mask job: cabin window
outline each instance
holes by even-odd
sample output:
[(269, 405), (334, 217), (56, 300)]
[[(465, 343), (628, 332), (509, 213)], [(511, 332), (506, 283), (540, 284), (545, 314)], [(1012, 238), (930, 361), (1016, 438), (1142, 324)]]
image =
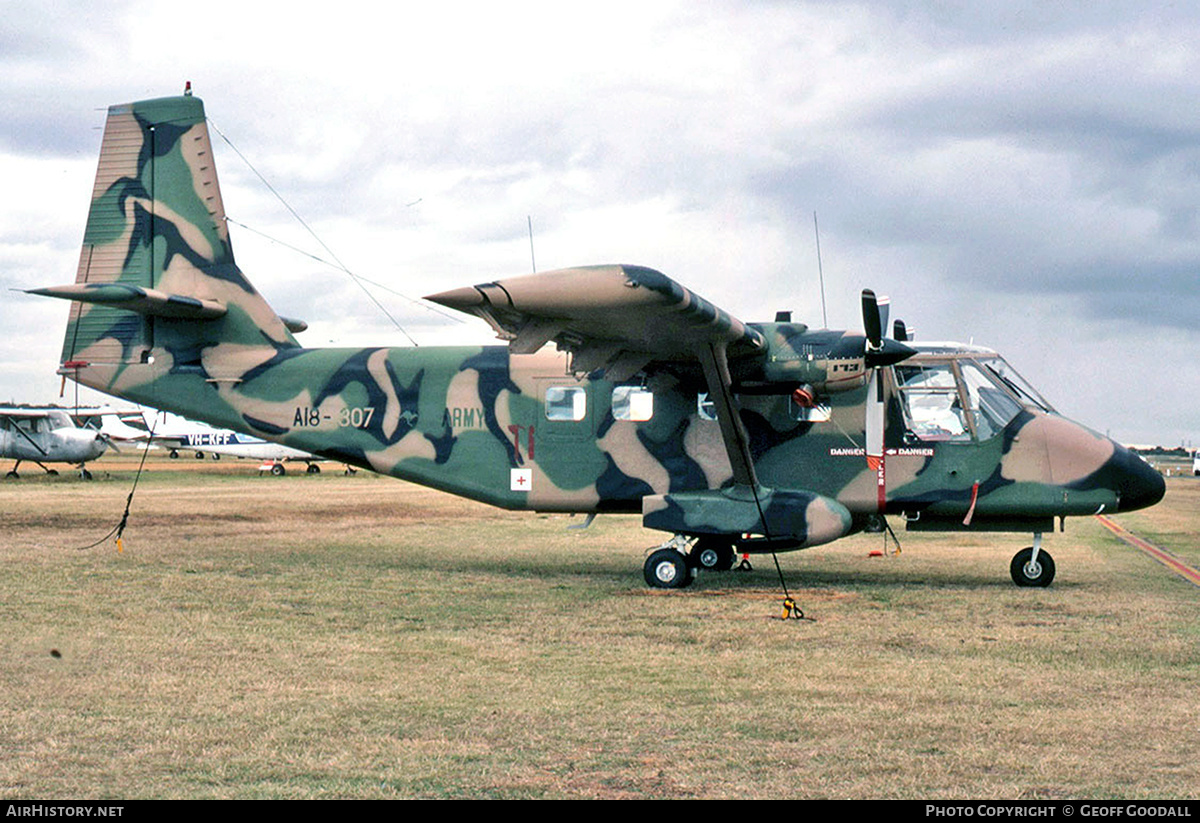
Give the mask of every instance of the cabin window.
[(561, 386), (552, 386), (547, 388), (545, 398), (545, 412), (547, 419), (561, 421), (582, 421), (586, 415), (586, 391), (583, 387)]
[(12, 420), (12, 429), (22, 431), (30, 434), (46, 432), (48, 429), (44, 424), (44, 418), (17, 417)]
[(646, 389), (635, 386), (618, 386), (613, 388), (611, 405), (614, 419), (640, 422), (650, 420), (653, 415), (653, 393)]
[(909, 427), (915, 436), (921, 440), (944, 441), (967, 441), (971, 437), (952, 367), (949, 363), (920, 366), (896, 366), (895, 371), (897, 384)]

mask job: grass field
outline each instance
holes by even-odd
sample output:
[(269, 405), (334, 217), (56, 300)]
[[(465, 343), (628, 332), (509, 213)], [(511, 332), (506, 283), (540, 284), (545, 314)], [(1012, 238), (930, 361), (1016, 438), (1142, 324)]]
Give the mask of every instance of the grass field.
[[(96, 482), (34, 476), (0, 485), (0, 626), (0, 797), (17, 798), (605, 797), (1195, 798), (1200, 781), (1200, 591), (1088, 519), (1046, 539), (1059, 573), (1050, 589), (1017, 589), (1007, 578), (1009, 557), (1029, 540), (1016, 535), (905, 535), (899, 557), (869, 558), (881, 538), (860, 535), (823, 548), (779, 556), (789, 588), (812, 621), (780, 620), (778, 581), (770, 557), (757, 558), (753, 573), (708, 574), (685, 592), (650, 591), (641, 580), (642, 552), (663, 536), (640, 529), (638, 518), (602, 517), (586, 532), (566, 531), (570, 518), (498, 511), (366, 473), (260, 478), (250, 463), (152, 460), (135, 498), (122, 553), (110, 542), (82, 551), (118, 522), (130, 486), (129, 458), (95, 463)], [(1117, 518), (1126, 527), (1200, 566), (1200, 479), (1171, 478), (1166, 500), (1154, 509)]]

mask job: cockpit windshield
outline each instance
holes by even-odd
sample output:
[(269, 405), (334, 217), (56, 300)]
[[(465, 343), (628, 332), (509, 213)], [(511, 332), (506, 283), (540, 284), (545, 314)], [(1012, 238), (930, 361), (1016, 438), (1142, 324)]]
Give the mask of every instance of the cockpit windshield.
[(1054, 413), (1053, 407), (1022, 377), (1000, 356), (982, 359), (977, 362), (997, 377), (1025, 403), (1047, 412)]
[(956, 441), (985, 440), (997, 435), (1026, 405), (1047, 412), (1054, 412), (1048, 403), (1001, 358), (993, 353), (952, 353), (943, 351), (925, 356), (920, 355), (894, 367), (895, 380), (908, 431), (907, 439), (926, 441)]

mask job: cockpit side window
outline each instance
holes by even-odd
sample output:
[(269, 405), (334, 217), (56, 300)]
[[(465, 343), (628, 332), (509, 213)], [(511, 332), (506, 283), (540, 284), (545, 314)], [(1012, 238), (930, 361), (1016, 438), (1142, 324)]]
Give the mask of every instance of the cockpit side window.
[(896, 380), (909, 429), (918, 439), (932, 441), (966, 441), (972, 439), (951, 363), (935, 363), (920, 365), (904, 365), (895, 367)]
[(1000, 432), (1021, 410), (1020, 404), (1008, 394), (981, 367), (970, 361), (959, 361), (959, 367), (968, 398), (970, 409), (974, 417), (976, 434), (979, 439), (987, 439)]

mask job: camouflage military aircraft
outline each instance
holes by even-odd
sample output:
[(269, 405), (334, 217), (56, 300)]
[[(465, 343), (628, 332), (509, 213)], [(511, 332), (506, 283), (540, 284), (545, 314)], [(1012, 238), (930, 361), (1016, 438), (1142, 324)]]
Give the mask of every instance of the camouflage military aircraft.
[(235, 265), (202, 103), (185, 95), (110, 107), (76, 283), (32, 292), (73, 301), (59, 373), (107, 393), (505, 508), (556, 512), (641, 514), (645, 526), (673, 535), (647, 558), (643, 574), (651, 587), (685, 587), (698, 569), (729, 569), (737, 552), (771, 552), (816, 546), (882, 523), (882, 515), (902, 516), (910, 529), (1033, 532), (1035, 545), (1015, 555), (1010, 570), (1019, 585), (1047, 585), (1055, 569), (1040, 540), (1059, 517), (1141, 509), (1163, 497), (1163, 479), (1124, 447), (1060, 416), (993, 351), (954, 344), (921, 346), (884, 337), (880, 303), (870, 291), (863, 292), (865, 334), (813, 329), (782, 316), (769, 323), (746, 324), (655, 270), (625, 265), (585, 267), (489, 282), (428, 298), (486, 320), (508, 346), (436, 348), (305, 348), (294, 337), (303, 324), (278, 316)]

